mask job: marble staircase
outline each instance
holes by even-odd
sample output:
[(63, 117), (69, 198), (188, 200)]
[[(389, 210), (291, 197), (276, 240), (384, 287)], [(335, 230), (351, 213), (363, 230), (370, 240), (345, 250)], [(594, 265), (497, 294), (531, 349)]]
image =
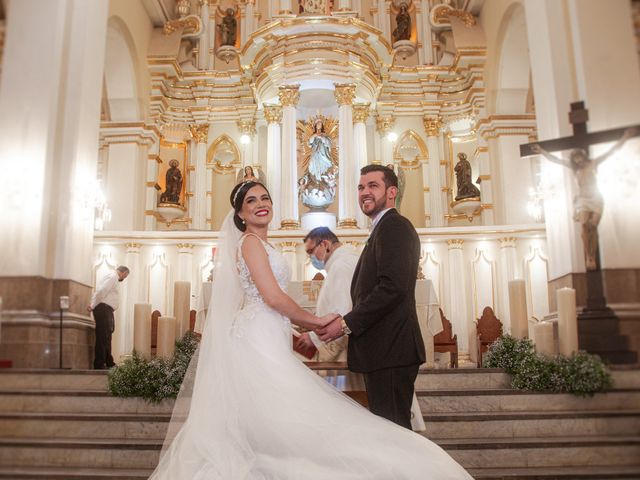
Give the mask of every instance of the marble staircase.
[[(508, 376), (497, 370), (461, 370), (430, 370), (419, 373), (416, 389), (427, 427), (426, 436), (439, 444), (468, 469), (476, 479), (587, 479), (640, 478), (640, 370), (614, 371), (616, 388), (611, 392), (584, 399), (569, 395), (524, 393), (510, 389)], [(106, 390), (107, 379), (105, 372), (0, 369), (0, 479), (109, 479), (130, 480), (147, 478), (156, 463), (170, 417), (172, 401), (151, 405), (140, 399), (124, 399), (111, 397)]]

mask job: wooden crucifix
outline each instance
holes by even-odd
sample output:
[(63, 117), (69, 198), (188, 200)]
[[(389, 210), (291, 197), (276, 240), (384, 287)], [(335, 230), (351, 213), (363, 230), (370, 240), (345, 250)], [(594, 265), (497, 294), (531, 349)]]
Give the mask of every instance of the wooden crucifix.
[[(574, 199), (574, 220), (580, 223), (582, 228), (581, 234), (587, 272), (587, 306), (578, 317), (586, 321), (601, 319), (615, 320), (615, 326), (609, 322), (609, 328), (617, 328), (617, 317), (607, 306), (604, 295), (598, 243), (598, 227), (604, 206), (603, 198), (597, 187), (597, 167), (621, 147), (629, 138), (640, 136), (640, 125), (590, 133), (587, 132), (588, 110), (584, 108), (584, 102), (571, 103), (569, 118), (573, 128), (573, 136), (520, 145), (521, 158), (540, 154), (549, 160), (572, 170), (578, 187), (578, 192)], [(612, 141), (616, 142), (608, 151), (594, 158), (589, 156), (589, 148), (593, 145)], [(551, 154), (551, 151), (571, 150), (568, 160)], [(594, 330), (585, 329), (586, 334), (579, 337), (597, 336), (605, 322), (601, 322), (601, 326)], [(618, 352), (620, 358), (632, 358), (625, 353)], [(610, 340), (618, 336), (610, 330)], [(581, 337), (580, 344), (584, 343)], [(586, 348), (591, 351), (595, 349)]]
[[(584, 102), (571, 103), (570, 122), (573, 127), (574, 136), (541, 142), (520, 145), (520, 153), (522, 157), (540, 154), (549, 160), (572, 170), (574, 174), (578, 188), (578, 192), (574, 200), (574, 219), (581, 224), (586, 269), (592, 271), (600, 269), (597, 228), (601, 218), (604, 205), (602, 197), (597, 186), (597, 167), (623, 145), (629, 138), (640, 135), (640, 126), (614, 129), (599, 132), (587, 133), (586, 123), (588, 119), (588, 112), (584, 107)], [(606, 153), (594, 158), (589, 157), (589, 146), (612, 141), (617, 141)], [(569, 159), (560, 158), (548, 152), (571, 149)]]

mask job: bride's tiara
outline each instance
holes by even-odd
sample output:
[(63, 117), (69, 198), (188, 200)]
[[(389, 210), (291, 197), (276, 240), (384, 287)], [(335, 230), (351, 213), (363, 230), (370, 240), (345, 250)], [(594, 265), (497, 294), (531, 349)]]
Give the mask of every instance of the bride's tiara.
[(233, 197), (232, 207), (235, 208), (236, 201), (239, 193), (243, 188), (246, 184), (252, 183), (256, 183), (255, 182), (251, 180), (247, 180), (242, 182), (236, 191)]

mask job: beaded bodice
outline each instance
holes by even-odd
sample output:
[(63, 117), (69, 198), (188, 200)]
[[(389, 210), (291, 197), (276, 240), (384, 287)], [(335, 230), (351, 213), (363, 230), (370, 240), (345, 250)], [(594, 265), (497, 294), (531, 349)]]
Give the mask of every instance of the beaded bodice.
[[(244, 302), (245, 306), (254, 303), (264, 303), (264, 299), (258, 290), (251, 276), (248, 268), (241, 253), (241, 247), (246, 236), (243, 236), (240, 240), (238, 248), (238, 253), (237, 266), (241, 283), (245, 296)], [(287, 285), (291, 275), (289, 265), (280, 252), (268, 243), (261, 240), (266, 250), (272, 271), (281, 289), (286, 292)]]

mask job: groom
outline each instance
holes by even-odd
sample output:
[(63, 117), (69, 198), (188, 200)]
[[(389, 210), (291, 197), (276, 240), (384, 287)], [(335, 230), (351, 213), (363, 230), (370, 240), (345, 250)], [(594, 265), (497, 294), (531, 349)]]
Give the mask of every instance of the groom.
[(425, 350), (416, 313), (415, 290), (420, 251), (420, 242), (413, 225), (393, 208), (398, 191), (398, 178), (391, 168), (379, 165), (369, 165), (362, 168), (358, 189), (358, 196), (361, 209), (372, 221), (372, 232), (358, 262), (351, 285), (353, 309), (343, 317), (339, 317), (318, 332), (322, 341), (329, 341), (349, 334), (348, 351), (348, 366), (351, 371), (364, 373), (370, 411), (407, 428), (411, 428), (411, 404), (419, 365), (425, 361)]

